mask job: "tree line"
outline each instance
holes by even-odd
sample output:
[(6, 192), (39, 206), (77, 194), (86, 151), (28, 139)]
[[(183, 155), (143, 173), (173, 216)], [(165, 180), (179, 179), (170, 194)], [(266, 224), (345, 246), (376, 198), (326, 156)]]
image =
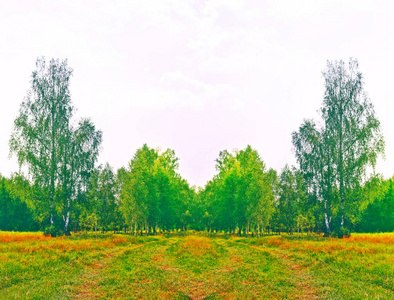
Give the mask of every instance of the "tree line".
[(356, 60), (329, 62), (323, 74), (325, 81), (325, 92), (319, 120), (306, 119), (292, 135), (293, 149), (297, 159), (298, 166), (286, 166), (279, 172), (268, 168), (257, 151), (250, 146), (240, 150), (220, 152), (215, 162), (217, 174), (202, 188), (191, 186), (178, 172), (179, 160), (173, 150), (152, 149), (145, 144), (134, 153), (127, 166), (114, 171), (109, 164), (97, 166), (97, 159), (101, 148), (102, 134), (89, 119), (73, 120), (75, 109), (72, 105), (69, 88), (69, 81), (73, 71), (66, 61), (38, 58), (31, 80), (31, 87), (21, 105), (10, 140), (10, 153), (17, 157), (21, 170), (7, 178), (0, 176), (0, 230), (43, 230), (54, 235), (82, 230), (109, 231), (122, 231), (134, 234), (152, 234), (165, 231), (192, 229), (258, 236), (272, 232), (322, 232), (328, 235), (343, 236), (352, 231), (374, 232), (394, 230), (394, 178), (386, 180), (374, 172), (377, 157), (384, 153), (384, 140), (371, 102), (364, 90), (364, 82)]

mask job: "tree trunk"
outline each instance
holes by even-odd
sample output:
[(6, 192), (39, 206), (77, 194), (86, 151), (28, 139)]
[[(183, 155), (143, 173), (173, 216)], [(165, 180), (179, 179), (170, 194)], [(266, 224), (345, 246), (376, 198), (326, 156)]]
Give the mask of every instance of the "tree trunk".
[(55, 172), (56, 168), (55, 149), (56, 148), (55, 141), (55, 111), (53, 102), (52, 101), (51, 114), (51, 151), (50, 182), (50, 222), (52, 226), (54, 222), (53, 218), (54, 206), (55, 182)]
[(68, 230), (70, 215), (70, 199), (68, 199), (68, 204), (66, 216), (65, 220), (64, 233), (67, 234), (68, 234)]
[(344, 188), (343, 160), (343, 111), (341, 106), (340, 108), (340, 113), (339, 111), (340, 117), (340, 124), (339, 135), (340, 133), (339, 142), (339, 177), (340, 185), (339, 189), (340, 197), (340, 203), (341, 223), (341, 227), (343, 227), (344, 223), (344, 194), (343, 196)]
[(149, 228), (147, 223), (145, 221), (145, 234), (147, 237), (148, 233)]
[(51, 176), (50, 191), (50, 223), (52, 226), (54, 222), (53, 218), (54, 204), (54, 176)]
[(326, 206), (326, 202), (324, 199), (325, 203), (324, 207), (325, 211), (324, 213), (325, 217), (326, 233), (327, 236), (329, 236), (330, 232), (330, 228), (329, 224), (331, 220), (331, 218), (328, 218), (327, 210)]

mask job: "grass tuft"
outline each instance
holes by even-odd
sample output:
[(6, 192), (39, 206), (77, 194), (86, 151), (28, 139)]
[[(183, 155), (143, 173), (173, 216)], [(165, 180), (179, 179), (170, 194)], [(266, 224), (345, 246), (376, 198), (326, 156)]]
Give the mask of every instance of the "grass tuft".
[(195, 256), (201, 256), (209, 253), (213, 255), (213, 245), (211, 239), (201, 236), (193, 236), (189, 235), (189, 236), (184, 237), (180, 246), (179, 249), (180, 252), (188, 252)]

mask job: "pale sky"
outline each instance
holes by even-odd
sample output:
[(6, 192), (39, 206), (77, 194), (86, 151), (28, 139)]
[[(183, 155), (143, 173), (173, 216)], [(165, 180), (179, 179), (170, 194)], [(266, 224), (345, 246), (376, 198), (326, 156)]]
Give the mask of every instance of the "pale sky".
[(215, 175), (215, 160), (222, 150), (244, 149), (248, 143), (259, 152), (266, 165), (280, 171), (286, 163), (296, 164), (291, 142), (291, 132), (297, 131), (304, 118), (316, 118), (323, 99), (324, 83), (321, 73), (325, 68), (327, 60), (357, 58), (365, 80), (365, 87), (374, 105), (386, 142), (386, 160), (378, 163), (377, 170), (387, 178), (394, 174), (394, 5), (392, 1), (244, 1), (238, 0), (180, 1), (18, 1), (0, 0), (0, 173), (6, 177), (18, 169), (15, 158), (9, 159), (9, 137), (22, 100), (30, 86), (30, 77), (38, 57), (67, 59), (74, 72), (70, 86), (73, 104), (78, 110), (76, 117), (90, 117), (97, 128), (103, 131), (103, 148), (98, 163), (108, 162), (115, 170), (127, 165), (137, 149), (145, 143), (154, 148), (173, 148), (180, 161), (179, 173), (192, 185), (202, 186)]

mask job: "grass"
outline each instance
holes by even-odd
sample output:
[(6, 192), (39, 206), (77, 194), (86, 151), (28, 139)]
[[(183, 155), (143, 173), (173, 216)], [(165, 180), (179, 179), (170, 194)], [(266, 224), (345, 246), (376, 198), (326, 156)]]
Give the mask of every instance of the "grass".
[(122, 235), (74, 236), (59, 238), (50, 238), (38, 233), (14, 233), (0, 232), (0, 299), (394, 299), (394, 234), (355, 234), (346, 239), (328, 239), (318, 236), (271, 236), (260, 238), (246, 238), (211, 236), (200, 234), (147, 237), (134, 237)]

